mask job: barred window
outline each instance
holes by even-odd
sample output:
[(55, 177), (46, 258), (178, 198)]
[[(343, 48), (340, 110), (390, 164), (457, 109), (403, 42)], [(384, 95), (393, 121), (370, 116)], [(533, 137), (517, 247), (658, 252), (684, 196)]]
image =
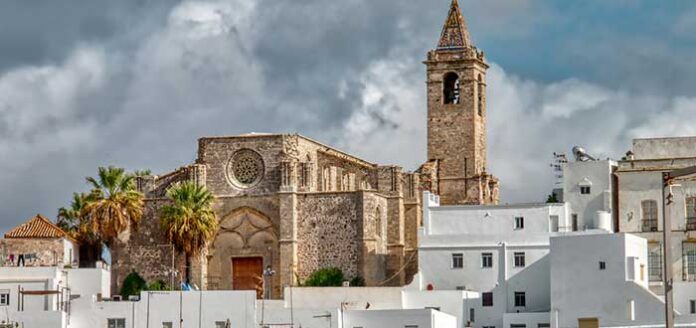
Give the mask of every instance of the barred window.
[(648, 272), (650, 281), (662, 281), (662, 248), (660, 243), (649, 243), (648, 248), (649, 249), (648, 256)]
[(460, 269), (463, 268), (463, 254), (461, 253), (456, 253), (452, 254), (452, 268), (456, 269)]
[(685, 277), (687, 281), (692, 281), (696, 280), (696, 243), (692, 242), (684, 242), (682, 246), (683, 246), (683, 258), (684, 262), (685, 270), (684, 270), (686, 277)]
[(643, 231), (647, 232), (654, 231), (658, 231), (658, 216), (657, 201), (653, 200), (645, 200), (641, 202), (642, 217), (642, 221)]
[(696, 230), (696, 197), (690, 197), (686, 198), (686, 212), (687, 230)]

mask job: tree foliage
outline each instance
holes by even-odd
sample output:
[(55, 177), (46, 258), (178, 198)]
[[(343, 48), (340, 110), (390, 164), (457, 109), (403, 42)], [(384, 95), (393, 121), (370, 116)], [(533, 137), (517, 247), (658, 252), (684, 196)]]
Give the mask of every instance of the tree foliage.
[[(172, 203), (164, 206), (160, 210), (161, 224), (166, 236), (176, 249), (186, 254), (188, 264), (191, 257), (200, 253), (214, 237), (217, 232), (218, 226), (217, 218), (212, 208), (215, 197), (204, 187), (191, 182), (176, 183), (167, 190), (166, 196)], [(189, 265), (187, 265), (186, 280), (189, 281)]]
[(73, 198), (69, 207), (63, 207), (59, 208), (57, 218), (57, 225), (69, 235), (73, 238), (84, 242), (84, 237), (88, 237), (80, 235), (80, 226), (85, 223), (83, 212), (84, 208), (87, 203), (87, 194), (83, 193), (73, 193)]
[(136, 227), (143, 213), (143, 194), (135, 190), (134, 175), (126, 173), (124, 169), (111, 166), (107, 168), (100, 167), (96, 178), (88, 177), (87, 182), (93, 187), (87, 198), (87, 203), (83, 210), (86, 223), (82, 227), (81, 234), (94, 233), (98, 234), (99, 238), (108, 245), (122, 232), (131, 227)]
[(305, 282), (303, 286), (316, 287), (321, 287), (342, 286), (344, 280), (344, 276), (342, 272), (339, 268), (332, 267), (330, 268), (326, 268), (320, 269), (312, 273)]
[(170, 288), (167, 283), (162, 280), (157, 280), (153, 282), (152, 282), (147, 286), (147, 290), (150, 291), (162, 291), (169, 290)]
[(556, 193), (550, 193), (547, 198), (546, 203), (559, 203), (558, 197), (557, 197)]
[(148, 286), (146, 282), (137, 272), (134, 271), (127, 275), (123, 282), (121, 287), (120, 294), (123, 298), (127, 298), (132, 295), (139, 295), (142, 290), (146, 290)]

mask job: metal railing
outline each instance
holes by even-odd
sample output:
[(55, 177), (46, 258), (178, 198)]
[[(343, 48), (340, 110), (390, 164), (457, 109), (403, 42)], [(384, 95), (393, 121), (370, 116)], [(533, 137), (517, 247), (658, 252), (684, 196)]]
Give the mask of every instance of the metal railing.
[(642, 232), (657, 232), (658, 230), (658, 224), (657, 219), (643, 219), (642, 222)]
[(692, 231), (696, 230), (696, 217), (688, 217), (686, 221), (686, 230), (688, 231)]

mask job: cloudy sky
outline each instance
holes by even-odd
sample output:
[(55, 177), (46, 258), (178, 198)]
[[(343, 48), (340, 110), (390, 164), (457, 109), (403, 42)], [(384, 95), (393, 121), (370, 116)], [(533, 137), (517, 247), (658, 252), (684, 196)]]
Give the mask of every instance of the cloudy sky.
[[(100, 164), (165, 172), (195, 160), (197, 137), (255, 132), (284, 132), (304, 134), (379, 163), (397, 163), (412, 171), (425, 159), (425, 114), (424, 55), (436, 43), (451, 0), (291, 0), (242, 0), (177, 2), (158, 0), (95, 0), (68, 5), (68, 1), (5, 1), (0, 8), (0, 233), (39, 212), (54, 218), (58, 207), (68, 204), (72, 192), (85, 190), (84, 177), (95, 173)], [(491, 65), (488, 76), (489, 118), (489, 171), (501, 178), (503, 202), (542, 201), (554, 183), (549, 165), (554, 151), (568, 151), (574, 145), (583, 145), (596, 156), (617, 158), (630, 148), (631, 137), (696, 135), (696, 60), (696, 3), (689, 1), (606, 1), (460, 0), (474, 43), (486, 52)]]

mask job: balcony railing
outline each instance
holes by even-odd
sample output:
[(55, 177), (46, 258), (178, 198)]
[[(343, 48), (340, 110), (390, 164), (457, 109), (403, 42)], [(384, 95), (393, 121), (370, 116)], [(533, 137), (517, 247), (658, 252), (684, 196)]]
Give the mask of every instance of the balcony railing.
[(696, 217), (689, 217), (691, 218), (687, 218), (686, 230), (691, 231), (695, 231), (696, 229)]
[(642, 220), (642, 231), (645, 232), (657, 232), (658, 230), (658, 223), (656, 219), (654, 220), (649, 219), (646, 219)]

